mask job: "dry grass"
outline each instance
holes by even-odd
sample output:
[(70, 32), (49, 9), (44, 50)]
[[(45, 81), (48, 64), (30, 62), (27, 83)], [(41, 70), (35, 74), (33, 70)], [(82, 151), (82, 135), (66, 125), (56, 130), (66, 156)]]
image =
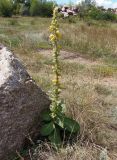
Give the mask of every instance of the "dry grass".
[[(67, 51), (61, 51), (61, 61), (62, 75), (61, 79), (63, 90), (61, 95), (64, 99), (67, 107), (66, 114), (67, 114), (80, 122), (81, 128), (81, 133), (77, 142), (73, 145), (61, 149), (60, 153), (55, 153), (49, 144), (39, 145), (35, 152), (36, 160), (73, 160), (98, 160), (100, 156), (100, 152), (106, 147), (107, 147), (109, 157), (113, 160), (117, 160), (116, 148), (117, 150), (117, 107), (117, 50), (117, 31), (115, 28), (116, 24), (109, 25), (102, 27), (94, 25), (88, 26), (82, 22), (78, 22), (70, 24), (66, 21), (61, 20), (60, 24), (61, 24), (63, 36), (62, 45)], [(48, 27), (50, 23), (50, 19), (44, 18), (29, 18), (7, 19), (1, 18), (0, 25), (0, 42), (5, 44), (12, 49), (21, 60), (29, 72), (43, 90), (47, 92), (51, 89), (51, 81), (53, 74), (51, 69), (52, 65), (52, 59), (50, 50), (44, 50), (50, 47), (48, 40)]]
[[(114, 68), (113, 74), (110, 74), (110, 71), (108, 71), (108, 66), (103, 62), (103, 65), (96, 61), (91, 65), (90, 61), (84, 58), (83, 61), (75, 60), (75, 63), (70, 57), (70, 61), (67, 59), (61, 58), (62, 76), (61, 78), (63, 90), (61, 95), (65, 100), (67, 108), (67, 114), (75, 119), (80, 122), (81, 128), (80, 142), (83, 143), (88, 142), (88, 146), (86, 147), (75, 144), (75, 151), (69, 156), (69, 152), (67, 156), (67, 149), (64, 148), (60, 154), (53, 153), (50, 155), (51, 150), (47, 151), (46, 153), (42, 151), (41, 155), (39, 157), (46, 154), (49, 158), (57, 160), (60, 159), (65, 160), (63, 159), (68, 159), (72, 158), (74, 160), (79, 159), (85, 159), (89, 155), (89, 159), (93, 159), (93, 155), (96, 154), (94, 159), (98, 159), (96, 153), (98, 152), (99, 157), (99, 150), (97, 149), (91, 150), (90, 145), (95, 144), (101, 146), (103, 148), (107, 147), (109, 156), (114, 160), (116, 157), (115, 153), (116, 149), (116, 138), (117, 140), (116, 130), (112, 127), (116, 127), (116, 120), (112, 121), (116, 115), (112, 115), (113, 109), (117, 112), (116, 109), (116, 95), (117, 87), (116, 78), (117, 76)], [(50, 90), (51, 84), (51, 80), (53, 75), (51, 70), (52, 64), (50, 50), (42, 51), (33, 54), (30, 62), (30, 56), (22, 56), (20, 55), (25, 63), (31, 74), (36, 81), (46, 92)], [(95, 68), (103, 68), (104, 65), (104, 70), (107, 66), (107, 71), (101, 72), (96, 71), (94, 68), (94, 64), (96, 62)], [(115, 80), (115, 83), (112, 82)], [(62, 155), (64, 151), (64, 155)]]
[(99, 147), (94, 145), (90, 146), (87, 144), (86, 143), (85, 147), (78, 144), (75, 144), (71, 146), (69, 145), (65, 147), (67, 148), (61, 148), (61, 150), (57, 152), (56, 152), (51, 148), (49, 147), (51, 146), (46, 143), (41, 145), (37, 148), (36, 147), (35, 154), (32, 156), (34, 157), (33, 160), (43, 160), (47, 159), (48, 160), (89, 160), (94, 159), (92, 160), (97, 160), (97, 159), (99, 156), (99, 154), (102, 149), (102, 148)]

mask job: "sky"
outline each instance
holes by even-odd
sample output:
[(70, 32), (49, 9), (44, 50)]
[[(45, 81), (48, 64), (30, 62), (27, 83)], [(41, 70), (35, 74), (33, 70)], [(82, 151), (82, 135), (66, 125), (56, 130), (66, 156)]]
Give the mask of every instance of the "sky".
[[(98, 5), (100, 6), (104, 6), (106, 8), (117, 8), (117, 0), (95, 0)], [(71, 2), (78, 4), (78, 3), (82, 1), (83, 0), (56, 0), (58, 4), (65, 4)]]

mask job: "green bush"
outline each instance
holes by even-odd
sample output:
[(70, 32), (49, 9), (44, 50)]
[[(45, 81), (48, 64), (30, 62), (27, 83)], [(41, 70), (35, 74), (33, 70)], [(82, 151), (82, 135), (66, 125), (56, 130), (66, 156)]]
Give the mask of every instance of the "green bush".
[(13, 13), (13, 1), (11, 0), (0, 0), (0, 15), (4, 16), (5, 17), (11, 17)]
[(116, 15), (113, 13), (109, 11), (105, 12), (102, 16), (103, 21), (104, 20), (111, 21), (116, 21), (117, 19)]
[(18, 0), (14, 1), (13, 8), (13, 14), (15, 15), (19, 14), (19, 11), (21, 7), (21, 4), (16, 1)]
[(32, 16), (37, 16), (39, 13), (39, 4), (38, 0), (33, 0), (31, 1), (30, 14)]
[(44, 1), (36, 0), (32, 0), (31, 2), (30, 11), (30, 15), (33, 16), (41, 16), (48, 17), (52, 16), (53, 6), (53, 2), (51, 1), (46, 2), (48, 1), (46, 1), (42, 2)]
[(88, 15), (89, 17), (95, 20), (101, 20), (112, 21), (116, 21), (117, 19), (116, 15), (110, 11), (104, 11), (98, 8), (94, 7), (93, 7), (89, 10)]
[(47, 17), (51, 17), (53, 12), (53, 2), (51, 1), (47, 1), (49, 2), (45, 2), (41, 4), (40, 11), (41, 11), (40, 15), (43, 16)]
[(20, 15), (25, 16), (29, 16), (30, 15), (29, 11), (29, 7), (28, 7), (23, 4), (24, 5), (21, 5), (19, 12)]

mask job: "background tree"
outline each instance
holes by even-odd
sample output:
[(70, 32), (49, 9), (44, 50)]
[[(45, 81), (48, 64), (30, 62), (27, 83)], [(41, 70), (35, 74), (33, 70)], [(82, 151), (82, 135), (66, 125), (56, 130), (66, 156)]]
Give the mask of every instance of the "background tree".
[(14, 3), (13, 8), (13, 13), (16, 15), (20, 14), (21, 15), (29, 15), (30, 5), (30, 0), (13, 0), (13, 5)]
[(88, 15), (91, 19), (98, 20), (114, 21), (116, 21), (117, 20), (117, 16), (111, 11), (109, 10), (105, 11), (105, 9), (97, 7), (92, 7), (88, 13)]
[(95, 0), (85, 0), (81, 3), (85, 6), (92, 6), (96, 5), (96, 4)]
[(88, 12), (92, 7), (96, 6), (96, 4), (95, 0), (86, 0), (82, 1), (79, 5), (79, 14), (80, 18), (84, 18), (83, 19), (88, 16)]
[(13, 13), (13, 1), (11, 0), (0, 0), (0, 14), (5, 17), (11, 17)]
[(37, 16), (39, 13), (39, 9), (40, 5), (39, 7), (39, 1), (37, 0), (31, 0), (30, 13), (31, 16)]
[(52, 16), (53, 8), (53, 2), (52, 1), (40, 0), (31, 0), (30, 9), (30, 15), (33, 16), (41, 16), (48, 17)]

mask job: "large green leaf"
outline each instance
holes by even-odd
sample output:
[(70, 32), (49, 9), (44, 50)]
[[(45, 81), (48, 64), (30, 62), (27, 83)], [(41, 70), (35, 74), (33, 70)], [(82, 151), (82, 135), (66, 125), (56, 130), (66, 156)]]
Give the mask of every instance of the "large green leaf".
[(49, 139), (53, 145), (57, 148), (59, 148), (60, 147), (62, 143), (60, 135), (60, 130), (57, 128), (55, 128), (55, 129), (49, 137)]
[(63, 120), (64, 126), (64, 128), (68, 131), (72, 133), (76, 133), (80, 131), (80, 125), (78, 124), (79, 123), (74, 120), (70, 118), (64, 117), (64, 122)]
[(55, 126), (53, 122), (50, 122), (50, 123), (43, 125), (40, 132), (42, 136), (47, 136), (51, 134), (55, 128)]
[(51, 113), (50, 111), (44, 111), (46, 112), (42, 112), (41, 117), (43, 121), (51, 121), (52, 120)]
[(70, 118), (64, 116), (66, 115), (62, 114), (61, 115), (57, 115), (59, 116), (57, 117), (55, 122), (57, 122), (55, 123), (61, 127), (61, 128), (65, 129), (70, 132), (73, 133), (79, 132), (80, 130), (80, 125), (78, 124), (79, 123), (74, 120)]

